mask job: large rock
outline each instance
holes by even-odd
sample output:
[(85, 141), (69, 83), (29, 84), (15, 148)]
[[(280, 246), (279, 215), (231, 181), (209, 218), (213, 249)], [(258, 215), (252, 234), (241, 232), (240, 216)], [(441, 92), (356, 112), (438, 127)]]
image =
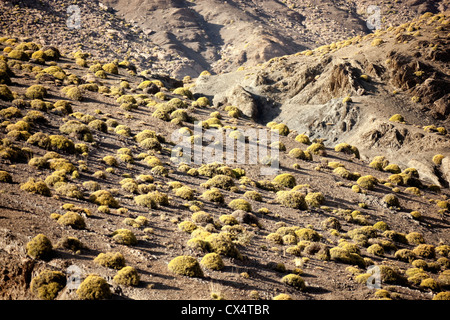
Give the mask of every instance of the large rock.
[(232, 105), (237, 107), (241, 110), (243, 114), (252, 119), (256, 119), (258, 115), (258, 109), (256, 100), (252, 93), (251, 93), (239, 85), (237, 85), (222, 95), (218, 95), (214, 97), (213, 102), (214, 106), (223, 105)]

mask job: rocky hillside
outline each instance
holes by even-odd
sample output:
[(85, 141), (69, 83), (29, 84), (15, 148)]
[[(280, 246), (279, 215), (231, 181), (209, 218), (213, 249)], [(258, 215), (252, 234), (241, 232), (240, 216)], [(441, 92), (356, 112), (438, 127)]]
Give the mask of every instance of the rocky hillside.
[[(436, 67), (445, 75), (444, 58), (448, 34), (448, 16), (428, 14), (413, 23), (365, 38), (271, 60), (262, 66), (216, 77), (204, 73), (200, 78), (179, 80), (153, 72), (138, 73), (128, 60), (105, 59), (88, 50), (42, 42), (30, 35), (25, 43), (20, 32), (0, 38), (0, 285), (1, 299), (148, 299), (152, 300), (209, 299), (415, 299), (449, 299), (450, 240), (449, 235), (449, 188), (440, 180), (435, 183), (419, 168), (400, 164), (401, 157), (369, 157), (355, 145), (320, 137), (333, 134), (324, 128), (335, 126), (338, 134), (362, 129), (360, 122), (370, 119), (365, 102), (377, 93), (393, 108), (387, 113), (379, 99), (368, 105), (383, 113), (382, 120), (401, 109), (405, 122), (398, 115), (383, 125), (405, 133), (422, 134), (418, 150), (436, 142), (436, 151), (449, 141), (442, 127), (424, 129), (414, 126), (416, 105), (410, 103), (403, 110), (399, 102), (410, 101)], [(202, 139), (203, 132), (243, 143), (246, 152), (258, 145), (278, 151), (268, 158), (261, 153), (257, 163), (238, 163), (227, 157), (195, 164), (187, 150), (179, 147), (175, 133), (204, 151), (226, 145)], [(285, 104), (316, 107), (316, 122), (322, 104), (342, 110), (342, 119), (355, 114), (347, 121), (322, 117), (324, 129), (303, 134), (299, 109), (285, 110)], [(253, 87), (266, 90), (259, 100), (279, 98), (271, 111), (251, 108), (254, 94), (247, 92), (246, 81), (252, 81)], [(397, 81), (409, 80), (412, 56), (420, 60), (410, 89), (394, 82), (400, 93), (394, 96), (387, 82), (404, 70), (406, 74)], [(419, 106), (429, 108), (422, 121), (440, 112), (420, 94)], [(448, 162), (448, 154), (434, 154), (432, 161), (437, 172)], [(233, 96), (221, 95), (217, 88), (226, 84), (238, 92)], [(438, 35), (424, 39), (419, 34), (429, 27)], [(264, 135), (277, 132), (280, 140), (264, 142)], [(266, 111), (277, 120), (262, 124)], [(258, 129), (259, 135), (244, 137), (249, 128)], [(278, 163), (278, 172), (267, 172), (268, 167)], [(371, 279), (379, 279), (379, 287), (373, 289)], [(360, 59), (355, 59), (355, 47), (361, 48)], [(18, 6), (14, 10), (36, 10)]]
[[(449, 9), (449, 0), (432, 1), (428, 0), (376, 1), (370, 0), (335, 1), (328, 0), (286, 1), (263, 0), (224, 1), (212, 0), (193, 1), (177, 0), (111, 0), (97, 1), (77, 0), (73, 1), (61, 0), (51, 1), (9, 0), (0, 2), (1, 28), (3, 34), (13, 36), (18, 32), (24, 37), (34, 37), (43, 44), (57, 44), (61, 50), (77, 48), (89, 51), (99, 57), (111, 60), (115, 58), (122, 60), (127, 58), (143, 70), (150, 69), (181, 78), (187, 75), (195, 77), (205, 70), (215, 73), (234, 71), (242, 66), (254, 66), (272, 58), (294, 53), (307, 49), (314, 49), (320, 46), (359, 35), (366, 35), (376, 28), (395, 26), (408, 21), (426, 12), (439, 13)], [(78, 16), (81, 28), (68, 28)], [(69, 6), (78, 6), (74, 10)]]
[(306, 50), (293, 55), (275, 58), (257, 67), (245, 68), (235, 72), (208, 77), (199, 77), (193, 91), (211, 98), (215, 107), (229, 103), (239, 105), (246, 115), (261, 123), (273, 121), (284, 123), (294, 130), (322, 140), (331, 145), (344, 142), (357, 146), (363, 158), (370, 161), (373, 157), (381, 155), (404, 166), (414, 166), (431, 182), (448, 187), (450, 168), (446, 160), (443, 167), (436, 168), (433, 157), (439, 153), (449, 156), (450, 147), (447, 132), (450, 111), (449, 44), (449, 14), (426, 14), (410, 22), (380, 30), (363, 37), (359, 36), (321, 46), (313, 50)]

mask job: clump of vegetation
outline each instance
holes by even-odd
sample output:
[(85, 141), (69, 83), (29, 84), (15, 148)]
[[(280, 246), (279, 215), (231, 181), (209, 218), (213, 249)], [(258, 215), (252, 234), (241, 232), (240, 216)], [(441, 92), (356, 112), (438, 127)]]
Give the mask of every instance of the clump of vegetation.
[(214, 253), (209, 253), (204, 256), (200, 262), (200, 265), (206, 268), (219, 271), (225, 267), (224, 263), (220, 255), (216, 253), (212, 252)]
[(51, 241), (43, 234), (38, 234), (38, 235), (34, 237), (31, 241), (27, 243), (26, 247), (27, 253), (27, 255), (35, 259), (42, 259), (44, 260), (49, 258), (53, 252), (53, 247)]
[(287, 188), (289, 188), (291, 189), (297, 185), (295, 177), (290, 174), (286, 173), (285, 174), (281, 174), (274, 178), (273, 181), (274, 182)]
[(45, 182), (41, 180), (36, 180), (36, 179), (32, 177), (28, 179), (28, 181), (20, 185), (20, 189), (33, 194), (37, 194), (49, 197), (51, 196), (51, 192), (49, 188)]
[(360, 157), (359, 150), (354, 146), (351, 145), (347, 143), (341, 143), (337, 145), (334, 148), (336, 152), (342, 152), (348, 154), (353, 154), (358, 160)]
[(252, 208), (250, 203), (243, 199), (233, 199), (228, 205), (231, 209), (236, 210), (241, 210), (249, 212), (252, 211)]
[(44, 99), (47, 95), (47, 89), (41, 85), (33, 85), (26, 89), (25, 95), (27, 98), (32, 100), (37, 99)]
[(111, 207), (109, 208), (119, 208), (119, 204), (118, 202), (109, 191), (103, 190), (99, 190), (94, 192), (89, 196), (89, 201), (90, 201), (99, 205)]
[(373, 190), (375, 186), (378, 182), (378, 180), (374, 177), (370, 175), (366, 175), (359, 178), (358, 179), (356, 182), (360, 187), (369, 190)]
[(404, 117), (400, 114), (396, 114), (392, 116), (389, 120), (389, 121), (394, 122), (399, 122), (404, 123), (405, 121)]
[(291, 208), (303, 210), (307, 210), (308, 206), (306, 202), (304, 194), (298, 191), (278, 191), (277, 194), (276, 200), (281, 204), (286, 207)]
[(2, 171), (4, 170), (0, 171), (0, 182), (3, 183), (12, 183), (13, 181), (12, 176), (6, 171)]
[[(1, 84), (0, 87), (0, 100), (7, 101), (12, 101), (14, 100), (14, 96), (13, 94), (7, 85)], [(5, 115), (7, 115), (7, 111), (3, 111), (7, 109), (3, 109), (0, 114), (1, 116), (6, 118)], [(11, 107), (9, 108), (13, 108), (15, 107)], [(17, 107), (16, 109), (18, 110)]]
[(300, 134), (296, 136), (295, 140), (300, 143), (308, 145), (312, 144), (311, 143), (311, 142), (309, 138), (309, 137), (304, 134)]
[(137, 243), (137, 239), (133, 232), (127, 229), (118, 229), (112, 233), (112, 239), (117, 243), (127, 245), (136, 245)]
[(211, 188), (213, 189), (207, 190), (200, 196), (204, 199), (212, 202), (223, 203), (224, 201), (224, 196), (220, 190), (216, 188)]
[[(228, 190), (229, 190), (236, 185), (235, 184), (232, 177), (225, 175), (224, 175), (218, 174), (220, 175), (216, 175), (207, 181), (204, 185), (204, 186), (208, 188), (213, 187)], [(200, 169), (199, 172), (200, 174)]]
[(127, 286), (136, 286), (140, 283), (140, 278), (139, 274), (135, 268), (130, 266), (126, 266), (117, 272), (113, 279), (115, 283)]
[(194, 257), (188, 256), (178, 256), (170, 261), (168, 265), (168, 269), (173, 272), (177, 274), (186, 276), (191, 277), (203, 277), (203, 272), (198, 261)]
[(285, 284), (295, 288), (295, 289), (300, 290), (302, 291), (306, 289), (306, 285), (305, 282), (302, 277), (296, 274), (288, 274), (281, 279), (281, 282)]
[(109, 284), (107, 283), (105, 279), (97, 275), (92, 274), (87, 277), (80, 285), (76, 292), (79, 299), (84, 300), (100, 300), (107, 299), (111, 297), (111, 292)]
[(40, 299), (45, 300), (54, 300), (58, 294), (66, 285), (66, 278), (65, 274), (59, 271), (54, 271), (45, 269), (32, 279), (30, 286), (30, 289), (33, 294)]
[(308, 206), (315, 207), (319, 207), (324, 203), (325, 199), (325, 198), (321, 192), (311, 192), (306, 195), (305, 200)]
[(58, 219), (58, 223), (65, 226), (69, 226), (75, 229), (85, 229), (86, 225), (84, 218), (79, 214), (78, 213), (69, 211), (62, 216)]
[(106, 253), (100, 253), (94, 260), (94, 262), (100, 265), (105, 267), (114, 269), (119, 270), (125, 267), (125, 259), (121, 252), (108, 252)]
[(424, 244), (420, 244), (413, 249), (413, 253), (417, 255), (418, 256), (425, 258), (434, 258), (435, 256), (435, 247), (432, 245)]
[(309, 147), (305, 150), (313, 154), (319, 155), (320, 154), (326, 150), (326, 149), (323, 143), (317, 142), (315, 142), (308, 146)]
[(224, 255), (242, 260), (242, 257), (239, 251), (236, 247), (231, 238), (228, 234), (224, 233), (212, 234), (206, 237), (205, 241), (207, 241), (212, 251), (218, 254)]
[(354, 252), (350, 249), (340, 246), (329, 249), (331, 250), (330, 251), (330, 256), (331, 260), (353, 265), (357, 265), (362, 268), (366, 267), (366, 263), (365, 261), (359, 254)]
[(398, 197), (393, 194), (388, 194), (383, 198), (383, 202), (387, 205), (391, 207), (399, 207), (400, 205)]

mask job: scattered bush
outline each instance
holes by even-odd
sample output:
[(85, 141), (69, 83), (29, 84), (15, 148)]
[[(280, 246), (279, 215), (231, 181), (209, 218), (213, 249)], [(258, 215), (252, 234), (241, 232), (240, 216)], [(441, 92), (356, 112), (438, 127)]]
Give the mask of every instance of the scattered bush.
[(111, 297), (111, 292), (110, 287), (106, 280), (101, 277), (97, 275), (89, 275), (80, 285), (76, 292), (79, 299), (84, 300), (100, 300), (107, 299)]
[(112, 233), (112, 238), (116, 243), (126, 245), (136, 245), (137, 243), (137, 239), (133, 232), (127, 229), (118, 229)]
[(193, 257), (189, 256), (178, 256), (170, 261), (168, 265), (168, 269), (173, 272), (177, 274), (186, 276), (191, 277), (203, 277), (203, 272), (201, 269), (200, 265), (197, 260)]
[(281, 279), (281, 282), (285, 284), (295, 288), (295, 289), (300, 290), (302, 291), (306, 289), (305, 281), (304, 281), (302, 277), (296, 274), (288, 274)]
[(393, 207), (398, 207), (400, 206), (399, 199), (393, 194), (388, 194), (383, 198), (383, 202), (387, 204), (388, 206)]
[(231, 209), (236, 210), (241, 210), (249, 212), (252, 211), (252, 208), (250, 203), (243, 199), (233, 199), (228, 205)]
[[(13, 94), (7, 85), (1, 84), (0, 87), (0, 100), (7, 101), (12, 101), (14, 100), (14, 96)], [(0, 115), (1, 116), (5, 118), (11, 118), (12, 116), (7, 117), (9, 116), (8, 115), (9, 110), (18, 110), (18, 109), (14, 107), (9, 107), (15, 109), (9, 109), (9, 108), (1, 110)]]
[(94, 262), (100, 265), (105, 267), (114, 269), (119, 270), (125, 267), (125, 259), (123, 255), (119, 252), (109, 252), (105, 253), (100, 253), (94, 260)]
[(65, 226), (69, 226), (75, 229), (83, 229), (87, 226), (86, 225), (84, 218), (79, 214), (78, 213), (69, 211), (62, 216), (58, 219), (58, 224), (64, 225)]
[(128, 286), (135, 286), (139, 285), (140, 277), (136, 269), (130, 266), (126, 266), (117, 272), (118, 273), (114, 276), (113, 281), (118, 284)]
[(51, 241), (43, 234), (39, 234), (35, 237), (29, 242), (26, 244), (27, 255), (33, 258), (34, 259), (44, 259), (42, 260), (48, 259), (51, 255), (53, 251), (53, 247)]
[(33, 194), (37, 194), (49, 197), (51, 196), (51, 192), (50, 190), (44, 181), (40, 180), (36, 180), (36, 179), (32, 177), (30, 178), (29, 178), (27, 182), (20, 185), (20, 189)]
[(225, 265), (224, 264), (222, 259), (219, 254), (215, 253), (209, 253), (204, 256), (200, 262), (200, 266), (201, 265), (206, 268), (213, 270), (219, 270), (223, 269)]
[(27, 98), (32, 100), (37, 99), (43, 99), (47, 96), (47, 92), (46, 88), (41, 85), (32, 85), (26, 90), (25, 95)]
[(0, 182), (3, 183), (12, 183), (13, 181), (12, 176), (6, 171), (0, 171)]
[(30, 284), (30, 289), (33, 294), (40, 299), (45, 300), (54, 300), (58, 294), (66, 285), (66, 278), (65, 274), (59, 271), (54, 271), (46, 269), (41, 272), (37, 276), (33, 278)]
[(291, 189), (296, 186), (296, 181), (295, 177), (290, 174), (286, 173), (285, 174), (281, 174), (274, 178), (273, 181), (274, 182), (283, 186)]
[(278, 191), (277, 194), (276, 200), (281, 204), (286, 207), (291, 208), (303, 210), (307, 210), (308, 208), (307, 203), (306, 203), (304, 194), (298, 191)]
[(98, 205), (103, 205), (107, 206), (111, 208), (119, 208), (119, 204), (118, 202), (112, 195), (109, 191), (103, 190), (99, 190), (94, 192), (90, 195), (89, 200), (90, 201)]
[(353, 154), (358, 160), (360, 157), (359, 150), (354, 146), (350, 145), (347, 143), (341, 143), (337, 145), (334, 148), (336, 152), (342, 152), (348, 154)]

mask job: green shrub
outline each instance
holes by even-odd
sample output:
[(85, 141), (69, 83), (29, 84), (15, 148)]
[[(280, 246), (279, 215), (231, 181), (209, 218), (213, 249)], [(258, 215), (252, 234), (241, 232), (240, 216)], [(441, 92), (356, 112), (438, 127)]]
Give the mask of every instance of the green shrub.
[(286, 136), (288, 135), (290, 131), (287, 125), (283, 124), (277, 124), (270, 129), (273, 130), (277, 130), (279, 134), (279, 135)]
[(223, 269), (225, 265), (224, 264), (222, 259), (219, 254), (215, 253), (209, 253), (204, 256), (200, 262), (200, 265), (206, 268), (213, 270), (219, 270)]
[(118, 71), (118, 66), (116, 64), (112, 63), (108, 63), (104, 65), (103, 64), (102, 68), (104, 71), (112, 74), (116, 74), (116, 76), (119, 72)]
[(2, 171), (4, 170), (0, 171), (0, 183), (12, 183), (13, 181), (12, 176), (6, 171)]
[(118, 229), (112, 233), (112, 238), (116, 243), (126, 245), (136, 245), (137, 243), (137, 239), (133, 232), (127, 229)]
[(400, 206), (399, 199), (393, 194), (388, 194), (383, 198), (383, 202), (387, 204), (389, 206), (394, 207), (398, 207)]
[(40, 180), (36, 180), (36, 179), (32, 177), (28, 179), (28, 181), (20, 185), (20, 189), (33, 194), (37, 194), (49, 197), (51, 196), (51, 192), (50, 190), (44, 181)]
[[(85, 247), (81, 241), (74, 237), (65, 236), (60, 240), (56, 243), (56, 248), (64, 248), (76, 253), (85, 248)], [(55, 219), (59, 219), (59, 216), (58, 218)]]
[(114, 269), (119, 270), (125, 267), (125, 259), (121, 252), (108, 252), (106, 253), (100, 253), (94, 260), (94, 262), (100, 265), (105, 267)]
[(290, 150), (289, 155), (290, 156), (296, 159), (306, 160), (306, 157), (304, 152), (299, 148), (294, 148)]
[(370, 175), (366, 175), (361, 177), (356, 181), (358, 185), (362, 188), (369, 190), (373, 190), (375, 186), (378, 182), (378, 180), (374, 177)]
[(66, 90), (63, 89), (66, 97), (74, 101), (82, 101), (83, 99), (83, 93), (81, 89), (78, 87), (75, 86), (71, 87), (65, 88)]
[(413, 253), (417, 255), (418, 256), (425, 258), (431, 258), (429, 259), (435, 258), (435, 247), (432, 245), (422, 244), (420, 244), (413, 249)]
[(306, 203), (304, 194), (298, 191), (278, 191), (277, 194), (276, 200), (281, 204), (286, 207), (291, 208), (303, 210), (307, 210), (308, 208), (307, 203)]
[(242, 260), (242, 257), (239, 251), (235, 246), (231, 238), (228, 234), (222, 233), (217, 234), (212, 234), (206, 237), (205, 241), (207, 241), (212, 251), (219, 254)]
[(51, 241), (43, 234), (38, 234), (38, 235), (34, 237), (31, 241), (27, 243), (26, 247), (27, 255), (33, 258), (34, 259), (42, 259), (44, 260), (49, 258), (53, 252), (53, 247)]
[(32, 100), (35, 99), (43, 99), (47, 96), (47, 92), (46, 88), (41, 85), (33, 85), (26, 89), (25, 95), (27, 98)]
[[(0, 87), (0, 100), (7, 101), (12, 101), (14, 100), (14, 96), (13, 94), (7, 85), (1, 84)], [(2, 117), (7, 118), (7, 111), (3, 111), (8, 109), (3, 109), (0, 114)], [(18, 110), (17, 108), (14, 109)], [(14, 107), (9, 107), (12, 108)]]
[(181, 87), (174, 89), (173, 93), (177, 95), (185, 96), (189, 99), (193, 99), (193, 95), (191, 91), (188, 89)]
[(274, 178), (273, 181), (274, 182), (283, 186), (287, 188), (291, 188), (291, 189), (296, 186), (296, 181), (295, 177), (290, 174), (286, 173), (285, 174), (281, 174)]
[(80, 285), (76, 292), (79, 299), (84, 300), (100, 300), (107, 299), (111, 297), (111, 292), (110, 287), (106, 280), (101, 277), (97, 275), (89, 275)]
[(93, 141), (93, 137), (91, 132), (88, 126), (76, 120), (70, 120), (65, 123), (61, 125), (59, 129), (61, 133), (65, 133), (66, 134), (75, 136), (78, 139), (87, 142), (91, 142)]
[(314, 193), (309, 193), (306, 195), (305, 200), (308, 206), (315, 207), (319, 207), (324, 203), (325, 199), (322, 193), (320, 192), (312, 192)]
[(405, 122), (405, 121), (404, 117), (400, 114), (396, 114), (392, 116), (389, 120), (389, 121), (394, 122)]
[(410, 232), (410, 233), (406, 235), (406, 239), (408, 243), (412, 244), (416, 244), (417, 245), (425, 243), (425, 240), (422, 234), (418, 232)]
[(252, 211), (252, 208), (250, 203), (243, 199), (233, 199), (227, 206), (234, 210), (241, 210), (249, 212)]
[(70, 139), (62, 135), (50, 135), (49, 138), (51, 147), (52, 147), (58, 150), (64, 151), (70, 153), (75, 153), (75, 146), (74, 142)]
[(281, 282), (285, 284), (295, 288), (295, 289), (300, 290), (302, 291), (306, 289), (305, 281), (304, 281), (302, 277), (296, 274), (288, 274), (281, 279)]
[(94, 192), (90, 195), (89, 200), (90, 201), (98, 205), (105, 205), (111, 208), (119, 208), (119, 204), (118, 202), (112, 195), (109, 191), (103, 190), (99, 190)]
[(347, 143), (341, 143), (337, 145), (334, 148), (336, 152), (342, 152), (348, 154), (353, 154), (358, 160), (360, 157), (359, 150), (354, 146), (351, 145)]
[(364, 259), (357, 253), (352, 252), (349, 250), (345, 248), (341, 247), (335, 247), (331, 249), (330, 250), (330, 256), (331, 260), (337, 261), (340, 262), (347, 264), (356, 265), (362, 268), (366, 267), (366, 263)]
[[(232, 177), (225, 175), (220, 175), (220, 174), (215, 176), (208, 180), (205, 184), (205, 186), (209, 188), (212, 187), (228, 190), (235, 186), (234, 182)], [(200, 172), (200, 168), (199, 170), (199, 174)]]
[(136, 286), (138, 285), (140, 281), (140, 277), (136, 269), (130, 266), (126, 266), (117, 272), (118, 273), (114, 276), (113, 281), (118, 284), (128, 286)]
[(390, 164), (384, 167), (384, 171), (389, 172), (393, 174), (397, 174), (401, 173), (401, 171), (400, 167), (396, 164)]
[(54, 271), (46, 269), (41, 272), (37, 276), (33, 278), (30, 284), (30, 289), (33, 294), (40, 299), (45, 300), (54, 300), (58, 294), (66, 285), (66, 278), (65, 274), (59, 271)]
[(58, 219), (58, 224), (60, 224), (64, 226), (69, 226), (75, 229), (85, 229), (86, 225), (84, 218), (79, 214), (78, 213), (69, 211), (62, 216)]
[(212, 190), (208, 190), (204, 192), (201, 196), (204, 199), (212, 202), (223, 203), (224, 201), (224, 197), (220, 190), (215, 188), (210, 189)]
[(295, 139), (296, 141), (301, 143), (303, 144), (310, 145), (311, 143), (310, 139), (309, 138), (309, 137), (304, 134), (301, 134), (297, 135)]
[(201, 269), (200, 265), (197, 260), (193, 257), (189, 256), (178, 256), (170, 261), (168, 265), (168, 269), (173, 272), (177, 274), (186, 276), (191, 277), (203, 277), (203, 272)]
[(8, 53), (8, 58), (15, 59), (15, 60), (28, 61), (30, 57), (29, 56), (25, 51), (21, 50), (14, 49)]
[(318, 155), (322, 153), (321, 152), (325, 151), (326, 149), (323, 143), (315, 142), (317, 143), (312, 143), (311, 146), (310, 144), (306, 150), (307, 151), (310, 153)]

